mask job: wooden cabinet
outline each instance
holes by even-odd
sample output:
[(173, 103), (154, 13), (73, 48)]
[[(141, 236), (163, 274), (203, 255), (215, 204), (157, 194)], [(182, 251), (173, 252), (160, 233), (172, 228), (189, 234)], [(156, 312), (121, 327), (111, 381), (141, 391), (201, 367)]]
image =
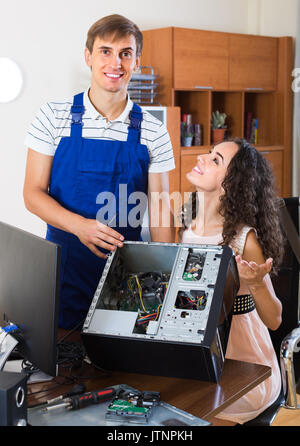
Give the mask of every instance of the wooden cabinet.
[(181, 147), (177, 179), (177, 190), (182, 192), (190, 190), (185, 175), (197, 153), (212, 145), (211, 130), (211, 112), (218, 110), (227, 114), (227, 127), (226, 138), (243, 137), (248, 139), (247, 122), (251, 119), (256, 119), (258, 126), (256, 144), (270, 162), (274, 171), (279, 194), (285, 197), (291, 196), (292, 111), (292, 93), (291, 89), (293, 62), (293, 42), (291, 37), (269, 37), (237, 34), (171, 27), (144, 31), (144, 45), (142, 64), (153, 66), (158, 75), (160, 105), (180, 107), (181, 114), (191, 114), (193, 124), (201, 124), (202, 140), (200, 146), (189, 149)]
[(268, 161), (273, 171), (275, 178), (275, 185), (278, 196), (283, 196), (283, 172), (282, 168), (283, 164), (283, 152), (282, 147), (273, 147), (273, 146), (269, 148), (265, 147), (259, 150), (264, 156)]
[(159, 90), (159, 100), (162, 105), (167, 106), (174, 106), (172, 91), (173, 93), (173, 28), (169, 27), (146, 31), (143, 32), (143, 47), (141, 64), (145, 66), (151, 66), (155, 68), (155, 71), (158, 76)]
[(142, 57), (142, 65), (153, 65), (157, 70), (160, 80), (164, 82), (160, 92), (161, 101), (163, 105), (174, 105), (170, 93), (171, 87), (178, 90), (193, 89), (233, 90), (258, 91), (275, 91), (278, 87), (279, 42), (280, 38), (209, 31), (184, 28), (171, 27), (143, 31), (144, 41), (144, 47)]
[(228, 72), (229, 50), (229, 36), (225, 33), (204, 31), (180, 28), (175, 28), (173, 38), (174, 45), (173, 49), (174, 79), (173, 85), (175, 89), (227, 89), (228, 87)]
[(231, 34), (229, 38), (229, 89), (262, 90), (275, 90), (277, 79), (277, 68), (278, 38), (248, 35), (235, 35)]

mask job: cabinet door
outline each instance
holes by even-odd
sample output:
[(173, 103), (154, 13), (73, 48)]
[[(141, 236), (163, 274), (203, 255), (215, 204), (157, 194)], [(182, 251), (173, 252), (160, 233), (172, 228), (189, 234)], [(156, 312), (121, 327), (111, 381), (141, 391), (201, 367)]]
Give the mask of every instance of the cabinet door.
[(278, 196), (282, 197), (283, 181), (283, 152), (282, 150), (276, 151), (268, 151), (268, 150), (267, 146), (266, 148), (259, 150), (269, 162), (270, 165), (273, 171), (273, 173), (275, 177), (275, 181), (276, 191)]
[(228, 81), (229, 39), (228, 34), (224, 33), (198, 30), (181, 28), (174, 28), (174, 89), (191, 89), (196, 88), (211, 89), (228, 89)]
[(250, 35), (230, 35), (229, 80), (229, 89), (258, 89), (275, 90), (277, 82), (277, 59), (278, 43), (276, 38)]
[[(202, 149), (182, 149), (181, 160), (181, 190), (182, 198), (183, 202), (186, 201), (184, 197), (184, 193), (192, 192), (195, 190), (195, 186), (190, 183), (186, 177), (187, 173), (191, 172), (192, 169), (196, 166), (197, 162), (197, 156), (206, 153), (208, 153), (211, 147), (208, 146)], [(183, 152), (186, 151), (186, 153)]]
[(167, 129), (169, 133), (173, 149), (173, 153), (175, 164), (175, 169), (169, 172), (169, 190), (170, 194), (180, 191), (180, 107), (167, 107)]

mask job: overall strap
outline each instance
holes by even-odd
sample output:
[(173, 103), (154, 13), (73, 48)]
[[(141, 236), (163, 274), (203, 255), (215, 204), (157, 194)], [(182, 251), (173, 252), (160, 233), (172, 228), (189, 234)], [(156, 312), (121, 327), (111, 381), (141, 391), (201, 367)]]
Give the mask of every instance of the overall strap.
[(139, 141), (141, 128), (141, 123), (143, 119), (143, 115), (141, 107), (134, 103), (132, 109), (129, 114), (130, 124), (128, 128), (128, 135), (127, 142), (131, 143), (132, 144), (137, 145)]
[(71, 137), (77, 138), (81, 138), (82, 134), (82, 125), (83, 127), (82, 117), (85, 111), (83, 103), (83, 97), (84, 93), (80, 93), (76, 95), (75, 95), (73, 100), (73, 104), (71, 108), (72, 121), (71, 126)]

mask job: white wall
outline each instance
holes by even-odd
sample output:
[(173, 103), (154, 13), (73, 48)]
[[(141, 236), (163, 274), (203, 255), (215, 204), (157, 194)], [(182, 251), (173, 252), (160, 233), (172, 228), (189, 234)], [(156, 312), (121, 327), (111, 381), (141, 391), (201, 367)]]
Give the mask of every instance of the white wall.
[(289, 35), (295, 37), (297, 32), (297, 15), (296, 13), (299, 0), (248, 0), (248, 33), (253, 34), (257, 34), (277, 37)]
[(39, 235), (44, 235), (45, 224), (25, 210), (23, 203), (22, 192), (26, 159), (26, 150), (23, 145), (26, 130), (35, 112), (44, 101), (54, 99), (61, 99), (87, 87), (89, 82), (89, 70), (84, 66), (83, 53), (87, 30), (100, 17), (114, 13), (120, 13), (135, 21), (142, 30), (167, 26), (177, 26), (243, 33), (255, 33), (269, 35), (296, 35), (296, 0), (217, 0), (154, 0), (150, 2), (143, 0), (115, 0), (112, 8), (110, 2), (98, 0), (25, 0), (12, 0), (8, 1), (0, 0), (0, 57), (6, 56), (14, 59), (19, 65), (24, 75), (24, 87), (22, 93), (14, 102), (7, 104), (0, 104), (1, 153), (0, 174), (0, 220), (4, 221)]
[[(298, 91), (294, 95), (294, 111), (293, 134), (293, 196), (300, 196), (300, 100), (299, 81), (298, 84)], [(295, 47), (295, 66), (299, 71), (300, 65), (300, 25), (297, 31)], [(300, 23), (300, 3), (299, 1), (297, 15), (297, 21), (299, 25)], [(296, 79), (299, 79), (298, 75)]]

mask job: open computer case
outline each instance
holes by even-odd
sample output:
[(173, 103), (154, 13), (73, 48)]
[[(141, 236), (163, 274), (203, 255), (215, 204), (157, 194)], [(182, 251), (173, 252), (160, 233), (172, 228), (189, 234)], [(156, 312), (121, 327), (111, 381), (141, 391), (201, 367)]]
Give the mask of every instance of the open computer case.
[(105, 369), (203, 380), (216, 382), (220, 379), (223, 368), (232, 315), (233, 303), (239, 287), (239, 279), (234, 255), (230, 247), (214, 245), (189, 245), (173, 243), (137, 242), (125, 242), (123, 248), (118, 249), (109, 256), (86, 318), (81, 334), (88, 356), (93, 363)]

